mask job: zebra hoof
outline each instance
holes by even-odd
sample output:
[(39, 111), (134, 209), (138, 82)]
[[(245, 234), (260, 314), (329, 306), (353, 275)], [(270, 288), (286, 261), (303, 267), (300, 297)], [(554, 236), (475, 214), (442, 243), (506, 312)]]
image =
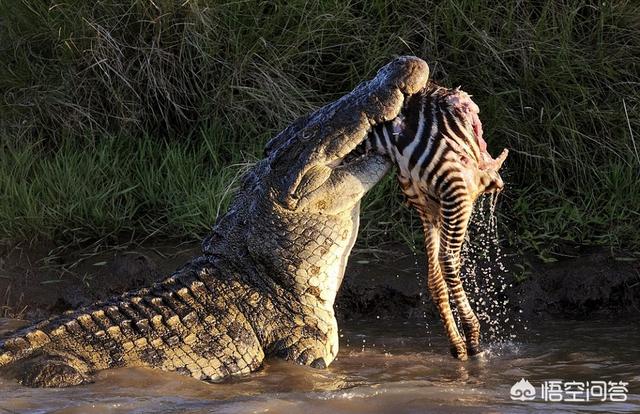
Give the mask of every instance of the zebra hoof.
[(473, 360), (478, 361), (484, 361), (486, 360), (485, 356), (486, 358), (487, 353), (483, 350), (478, 353), (471, 356), (470, 356)]
[(467, 350), (468, 356), (472, 357), (474, 356), (478, 356), (483, 355), (484, 351), (480, 346), (479, 344), (468, 344), (467, 346)]
[(468, 357), (466, 348), (463, 343), (462, 345), (455, 346), (457, 345), (452, 345), (450, 349), (452, 356), (457, 359), (461, 361), (465, 361), (469, 358)]

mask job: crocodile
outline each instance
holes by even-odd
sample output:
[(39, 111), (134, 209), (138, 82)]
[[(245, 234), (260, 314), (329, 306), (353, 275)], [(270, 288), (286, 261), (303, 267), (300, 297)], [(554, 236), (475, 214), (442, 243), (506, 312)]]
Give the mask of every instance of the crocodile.
[(26, 386), (61, 387), (89, 383), (98, 371), (118, 367), (147, 367), (176, 372), (203, 380), (214, 381), (259, 370), (265, 357), (275, 357), (318, 368), (327, 367), (338, 354), (338, 328), (333, 306), (359, 226), (360, 199), (390, 170), (391, 164), (387, 157), (377, 153), (353, 154), (374, 126), (397, 118), (406, 99), (426, 86), (429, 76), (429, 66), (419, 58), (406, 56), (397, 58), (381, 68), (373, 79), (362, 83), (345, 96), (294, 122), (267, 143), (264, 158), (247, 171), (227, 212), (219, 218), (202, 244), (202, 255), (193, 259), (162, 281), (19, 330), (0, 342), (0, 369)]

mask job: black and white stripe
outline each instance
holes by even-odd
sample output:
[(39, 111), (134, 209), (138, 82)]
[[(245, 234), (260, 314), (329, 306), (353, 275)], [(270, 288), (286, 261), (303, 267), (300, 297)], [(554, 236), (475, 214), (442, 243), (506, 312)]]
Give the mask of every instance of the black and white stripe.
[[(398, 178), (409, 205), (416, 207), (424, 226), (426, 252), (429, 260), (429, 289), (434, 301), (438, 307), (449, 338), (454, 356), (463, 359), (467, 356), (479, 353), (479, 324), (466, 296), (459, 276), (460, 266), (460, 254), (472, 209), (475, 195), (464, 175), (469, 169), (460, 158), (480, 163), (481, 151), (472, 126), (459, 109), (451, 105), (451, 97), (465, 92), (433, 85), (410, 97), (404, 105), (401, 115), (392, 121), (378, 126), (368, 136), (368, 150), (387, 155), (398, 168)], [(461, 317), (466, 339), (460, 335), (451, 312), (449, 301), (451, 296)]]

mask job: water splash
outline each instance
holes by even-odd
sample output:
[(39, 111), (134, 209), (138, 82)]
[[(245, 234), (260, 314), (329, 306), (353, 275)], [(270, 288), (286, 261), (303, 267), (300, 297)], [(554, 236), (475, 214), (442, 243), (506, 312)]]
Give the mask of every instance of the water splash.
[(483, 340), (491, 342), (501, 342), (513, 340), (516, 336), (516, 331), (524, 327), (524, 323), (519, 315), (514, 316), (510, 310), (510, 306), (506, 291), (512, 285), (505, 280), (505, 275), (509, 272), (505, 265), (505, 256), (501, 249), (500, 239), (498, 234), (497, 217), (495, 213), (498, 197), (497, 193), (482, 196), (476, 201), (462, 251), (462, 264), (461, 275), (465, 290), (474, 309), (483, 326)]

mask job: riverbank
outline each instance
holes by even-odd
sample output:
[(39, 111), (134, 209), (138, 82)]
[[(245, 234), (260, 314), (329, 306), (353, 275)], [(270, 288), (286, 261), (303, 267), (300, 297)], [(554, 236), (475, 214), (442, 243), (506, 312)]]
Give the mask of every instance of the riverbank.
[[(476, 272), (475, 281), (470, 277), (464, 283), (477, 311), (491, 317), (512, 320), (532, 320), (548, 317), (579, 319), (640, 314), (640, 256), (615, 252), (603, 248), (583, 247), (547, 262), (536, 257), (504, 254), (497, 264)], [(167, 275), (199, 253), (199, 243), (172, 243), (153, 241), (142, 244), (128, 244), (113, 246), (95, 246), (67, 251), (47, 243), (34, 245), (20, 244), (3, 247), (0, 264), (0, 317), (35, 320), (80, 307), (125, 291), (147, 285)], [(342, 288), (336, 301), (337, 317), (343, 320), (362, 318), (396, 318), (437, 320), (437, 315), (426, 290), (426, 258), (422, 252), (413, 253), (406, 245), (390, 244), (377, 249), (355, 250), (350, 258)]]

